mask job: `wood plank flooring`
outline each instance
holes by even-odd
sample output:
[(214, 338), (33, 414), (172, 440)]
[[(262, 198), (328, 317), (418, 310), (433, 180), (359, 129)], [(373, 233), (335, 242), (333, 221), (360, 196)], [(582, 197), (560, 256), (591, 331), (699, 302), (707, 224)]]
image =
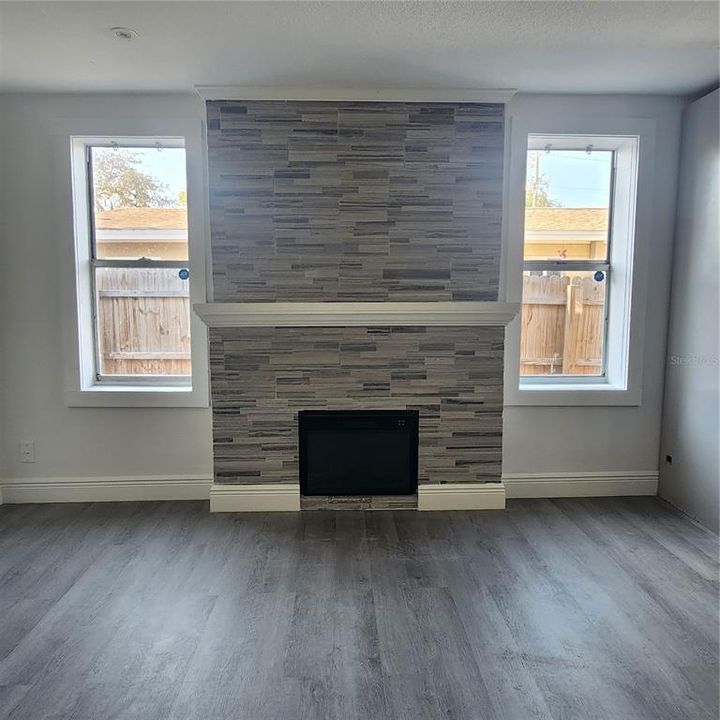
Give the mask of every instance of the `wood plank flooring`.
[(203, 502), (0, 506), (0, 717), (15, 720), (438, 720), (705, 720), (718, 719), (718, 539), (651, 498), (512, 501), (507, 511), (442, 513), (327, 511), (278, 514), (211, 515)]

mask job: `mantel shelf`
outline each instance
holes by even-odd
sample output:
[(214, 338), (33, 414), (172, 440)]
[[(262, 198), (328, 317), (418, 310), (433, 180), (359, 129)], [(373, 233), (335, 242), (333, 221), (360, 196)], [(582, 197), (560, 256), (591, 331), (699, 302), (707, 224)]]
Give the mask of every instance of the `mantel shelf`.
[(194, 304), (194, 312), (210, 327), (270, 327), (429, 326), (505, 326), (516, 316), (520, 308), (519, 303), (483, 302), (336, 302), (216, 303)]

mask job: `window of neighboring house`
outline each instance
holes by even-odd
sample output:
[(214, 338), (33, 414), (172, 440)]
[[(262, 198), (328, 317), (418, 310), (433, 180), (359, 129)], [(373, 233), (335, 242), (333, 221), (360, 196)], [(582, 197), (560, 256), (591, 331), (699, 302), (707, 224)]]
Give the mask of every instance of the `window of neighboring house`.
[(608, 321), (610, 312), (613, 238), (612, 225), (616, 151), (609, 142), (595, 142), (590, 138), (551, 136), (530, 136), (527, 155), (520, 359), (520, 374), (522, 382), (604, 382), (608, 371)]
[(89, 227), (89, 290), (91, 295), (94, 354), (94, 377), (97, 384), (168, 385), (191, 385), (189, 261), (185, 148), (177, 142), (158, 139), (141, 142), (85, 142)]

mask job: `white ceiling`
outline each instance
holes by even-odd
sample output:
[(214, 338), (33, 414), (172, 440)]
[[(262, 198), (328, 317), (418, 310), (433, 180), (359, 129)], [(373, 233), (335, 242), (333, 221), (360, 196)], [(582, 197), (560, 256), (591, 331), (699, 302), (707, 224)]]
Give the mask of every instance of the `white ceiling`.
[[(588, 92), (693, 93), (718, 81), (718, 2), (588, 2), (183, 2), (146, 2), (0, 2), (0, 89), (50, 91), (188, 91), (195, 85), (298, 86), (349, 88), (515, 88), (524, 92)], [(139, 34), (131, 43), (112, 38), (107, 31), (113, 26), (129, 26)]]

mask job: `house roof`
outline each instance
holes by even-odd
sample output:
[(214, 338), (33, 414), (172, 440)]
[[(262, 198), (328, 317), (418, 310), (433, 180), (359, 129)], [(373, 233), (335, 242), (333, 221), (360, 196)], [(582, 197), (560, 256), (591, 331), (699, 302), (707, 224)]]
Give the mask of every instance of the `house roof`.
[(131, 207), (95, 213), (95, 220), (97, 229), (114, 230), (145, 229), (162, 230), (187, 229), (187, 211), (185, 207), (179, 208)]
[[(572, 208), (543, 207), (526, 209), (525, 229), (529, 231), (606, 231), (609, 214), (607, 208)], [(136, 229), (187, 229), (187, 212), (185, 208), (168, 208), (132, 207), (96, 213), (96, 228), (111, 230)]]
[(608, 208), (592, 208), (530, 207), (526, 208), (525, 225), (525, 231), (581, 231), (585, 232), (600, 231), (606, 231), (608, 223)]

